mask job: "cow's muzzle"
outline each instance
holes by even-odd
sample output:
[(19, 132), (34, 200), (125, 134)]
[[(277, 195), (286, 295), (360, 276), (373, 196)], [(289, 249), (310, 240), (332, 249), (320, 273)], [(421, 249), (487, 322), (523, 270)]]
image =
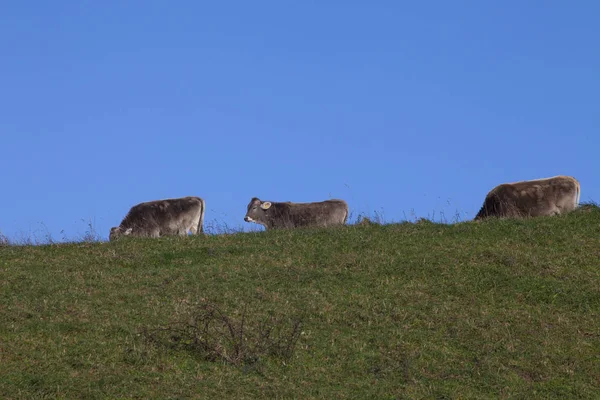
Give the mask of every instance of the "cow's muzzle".
[(247, 216), (245, 216), (244, 219), (244, 221), (248, 222), (252, 222), (253, 220), (253, 219)]

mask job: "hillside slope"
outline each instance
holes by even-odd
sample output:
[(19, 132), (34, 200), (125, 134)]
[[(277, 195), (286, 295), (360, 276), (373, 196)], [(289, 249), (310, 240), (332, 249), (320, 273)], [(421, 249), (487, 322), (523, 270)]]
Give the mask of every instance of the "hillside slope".
[[(482, 398), (498, 397), (541, 398), (595, 398), (600, 390), (600, 209), (590, 206), (566, 216), (515, 221), (497, 220), (446, 225), (430, 223), (351, 226), (325, 230), (277, 231), (202, 237), (124, 240), (114, 243), (85, 243), (43, 246), (0, 247), (0, 392), (3, 398), (377, 398)], [(190, 322), (212, 322), (213, 330), (191, 329)]]

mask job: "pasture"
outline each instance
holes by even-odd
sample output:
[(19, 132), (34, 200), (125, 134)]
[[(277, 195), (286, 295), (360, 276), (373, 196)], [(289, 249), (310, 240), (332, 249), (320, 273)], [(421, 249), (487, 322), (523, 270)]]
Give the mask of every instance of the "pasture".
[(353, 225), (323, 229), (305, 229), (152, 239), (126, 238), (118, 241), (27, 246), (0, 246), (0, 393), (3, 398), (362, 398), (596, 398), (600, 390), (600, 208), (587, 205), (568, 215), (517, 220), (494, 219), (448, 225), (429, 222), (377, 225)]

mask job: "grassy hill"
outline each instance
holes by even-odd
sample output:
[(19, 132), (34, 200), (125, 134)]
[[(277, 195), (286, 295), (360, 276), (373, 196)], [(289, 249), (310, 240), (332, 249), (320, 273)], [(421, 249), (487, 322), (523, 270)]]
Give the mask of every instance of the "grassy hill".
[(445, 225), (432, 223), (350, 226), (331, 229), (262, 232), (202, 237), (124, 240), (114, 243), (83, 243), (40, 246), (0, 246), (0, 394), (2, 398), (425, 398), (597, 398), (600, 388), (600, 209), (590, 206), (566, 216), (525, 220), (495, 220)]

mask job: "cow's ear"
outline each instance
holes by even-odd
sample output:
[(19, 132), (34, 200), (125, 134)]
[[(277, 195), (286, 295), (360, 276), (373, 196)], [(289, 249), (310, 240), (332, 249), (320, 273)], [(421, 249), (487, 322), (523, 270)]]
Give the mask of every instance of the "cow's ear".
[(261, 204), (261, 208), (264, 210), (266, 210), (270, 208), (271, 206), (271, 202), (270, 202), (266, 201), (268, 202), (264, 202)]
[(124, 233), (124, 235), (130, 235), (132, 232), (132, 228), (128, 228)]

